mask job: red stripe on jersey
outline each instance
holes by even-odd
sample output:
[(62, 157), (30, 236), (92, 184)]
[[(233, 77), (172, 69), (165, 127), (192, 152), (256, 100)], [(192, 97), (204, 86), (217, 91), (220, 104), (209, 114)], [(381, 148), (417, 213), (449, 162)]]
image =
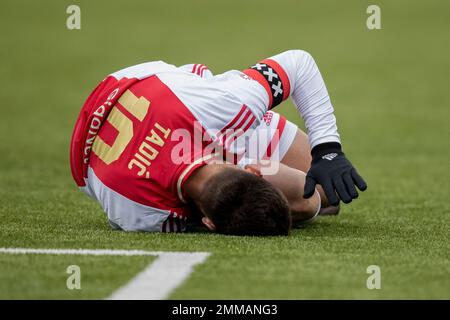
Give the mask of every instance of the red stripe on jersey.
[(234, 131), (229, 135), (227, 136), (223, 143), (226, 149), (229, 150), (231, 145), (237, 138), (237, 136), (241, 134), (242, 131), (243, 133), (242, 129), (238, 129), (237, 131), (232, 130)]
[(273, 151), (275, 150), (278, 145), (281, 136), (284, 130), (286, 123), (286, 118), (280, 115), (280, 116), (276, 131), (274, 135), (267, 148), (266, 153), (263, 157), (264, 160), (269, 160), (272, 155)]
[(261, 61), (261, 63), (264, 63), (268, 65), (273, 68), (280, 78), (283, 88), (283, 101), (287, 99), (289, 97), (290, 93), (290, 82), (288, 77), (286, 73), (282, 67), (274, 60), (270, 59), (266, 59)]
[(255, 121), (256, 119), (256, 117), (252, 114), (244, 128), (240, 128), (236, 130), (238, 131), (234, 131), (235, 135), (230, 139), (227, 142), (226, 148), (229, 149), (232, 143), (235, 141), (247, 131)]
[(257, 71), (249, 68), (249, 69), (244, 70), (243, 73), (245, 74), (262, 85), (268, 94), (269, 100), (268, 108), (270, 109), (272, 105), (273, 101), (272, 92), (267, 81), (263, 75)]
[(197, 70), (196, 69), (196, 74), (199, 75), (201, 74), (201, 70), (205, 67), (203, 64), (199, 64)]
[(194, 64), (191, 72), (194, 73), (196, 73), (197, 67), (200, 65), (198, 64)]
[(208, 69), (206, 66), (202, 66), (204, 67), (201, 69), (200, 75), (203, 77), (204, 71)]
[(201, 64), (197, 64), (194, 72), (196, 74), (198, 74), (198, 70), (201, 66)]
[(233, 161), (234, 164), (238, 164), (238, 163), (241, 157), (242, 159), (242, 156), (240, 156), (239, 158), (237, 154), (235, 154), (233, 155), (233, 159), (234, 163)]
[(240, 129), (242, 130), (241, 128), (245, 123), (248, 118), (252, 115), (253, 115), (251, 111), (247, 108), (243, 116), (235, 126), (233, 126), (232, 130), (228, 130), (231, 132), (224, 132), (226, 133), (221, 136), (222, 143), (228, 148), (231, 143), (229, 140), (229, 138), (235, 136), (236, 132)]
[(232, 135), (233, 137), (233, 135), (235, 131), (231, 129), (227, 130), (223, 135), (218, 137), (218, 138), (221, 142), (221, 143), (224, 147), (225, 145)]
[(201, 73), (204, 68), (204, 65), (200, 65), (200, 66), (197, 71), (197, 73), (200, 77), (201, 75)]
[(247, 109), (245, 114), (239, 122), (234, 128), (234, 129), (238, 129), (242, 127), (246, 122), (249, 117), (253, 115), (250, 109)]
[(252, 113), (251, 119), (244, 128), (245, 129), (243, 129), (245, 133), (251, 126), (254, 122), (255, 122), (256, 118)]
[(247, 109), (246, 105), (243, 105), (238, 114), (219, 132), (223, 133), (237, 122), (238, 120)]

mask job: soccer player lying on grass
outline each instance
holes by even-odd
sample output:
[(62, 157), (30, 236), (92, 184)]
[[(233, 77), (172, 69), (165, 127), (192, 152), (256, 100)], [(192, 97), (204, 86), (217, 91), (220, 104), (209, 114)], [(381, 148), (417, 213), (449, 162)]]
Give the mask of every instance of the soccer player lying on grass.
[[(318, 213), (337, 213), (340, 200), (347, 204), (359, 195), (354, 185), (365, 191), (366, 185), (342, 151), (332, 106), (323, 79), (312, 57), (306, 51), (292, 50), (273, 56), (243, 71), (232, 70), (215, 76), (202, 64), (188, 65), (179, 68), (161, 61), (141, 64), (118, 71), (105, 78), (89, 96), (77, 120), (71, 142), (71, 164), (72, 174), (78, 186), (101, 204), (113, 228), (129, 231), (177, 232), (186, 230), (186, 222), (197, 211), (201, 213), (203, 223), (210, 229), (220, 233), (242, 235), (287, 235), (292, 225), (313, 220)], [(308, 137), (285, 118), (270, 110), (290, 96), (293, 100), (299, 113), (305, 121), (308, 132)]]

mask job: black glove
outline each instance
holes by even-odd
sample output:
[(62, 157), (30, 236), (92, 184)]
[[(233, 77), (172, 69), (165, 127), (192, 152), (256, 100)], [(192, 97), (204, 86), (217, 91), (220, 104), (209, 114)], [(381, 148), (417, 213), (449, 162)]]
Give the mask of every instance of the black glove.
[(366, 190), (367, 186), (363, 178), (360, 176), (342, 151), (340, 143), (331, 142), (317, 145), (310, 151), (313, 157), (310, 169), (307, 174), (303, 198), (309, 198), (314, 194), (316, 183), (321, 185), (331, 205), (335, 206), (339, 204), (339, 198), (345, 203), (349, 203), (354, 199), (358, 197), (358, 193), (355, 187), (355, 185), (362, 191)]

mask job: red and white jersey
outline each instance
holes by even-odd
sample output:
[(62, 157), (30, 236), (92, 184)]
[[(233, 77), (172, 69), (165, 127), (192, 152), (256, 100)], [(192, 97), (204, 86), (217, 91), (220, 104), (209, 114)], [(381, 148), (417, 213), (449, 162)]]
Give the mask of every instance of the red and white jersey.
[[(233, 153), (235, 164), (246, 150), (240, 147), (239, 141), (259, 125), (267, 111), (300, 90), (296, 74), (300, 70), (290, 70), (292, 57), (288, 54), (265, 60), (242, 72), (234, 70), (215, 76), (204, 65), (198, 64), (184, 66), (179, 68), (161, 61), (145, 63), (127, 68), (111, 74), (101, 82), (88, 98), (76, 123), (71, 144), (71, 167), (73, 176), (79, 187), (99, 202), (108, 216), (111, 225), (127, 231), (161, 231), (174, 232), (183, 230), (185, 221), (190, 213), (183, 191), (183, 184), (196, 168), (206, 164), (213, 156), (218, 144), (226, 154)], [(339, 141), (333, 114), (329, 114), (329, 107), (302, 113), (306, 101), (311, 100), (311, 93), (294, 101), (309, 126), (310, 138), (319, 135), (318, 142)], [(319, 111), (325, 125), (313, 125)]]

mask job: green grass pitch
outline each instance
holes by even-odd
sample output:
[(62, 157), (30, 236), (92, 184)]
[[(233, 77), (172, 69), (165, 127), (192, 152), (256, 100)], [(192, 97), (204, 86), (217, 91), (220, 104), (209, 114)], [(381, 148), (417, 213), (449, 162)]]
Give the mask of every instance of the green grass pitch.
[[(450, 100), (449, 96), (450, 48), (448, 41), (450, 22), (450, 3), (446, 1), (375, 1), (381, 8), (382, 30), (368, 30), (366, 8), (373, 1), (255, 1), (178, 1), (174, 0), (140, 1), (22, 1), (1, 0), (0, 8), (0, 247), (50, 248), (131, 249), (171, 251), (207, 251), (213, 254), (169, 297), (175, 299), (391, 299), (450, 299), (450, 142)], [(111, 231), (100, 207), (77, 190), (70, 174), (68, 154), (70, 136), (77, 115), (90, 90), (107, 74), (132, 64), (161, 59), (177, 65), (200, 62), (206, 64), (217, 74), (231, 68), (241, 69), (261, 59), (288, 49), (304, 49), (312, 53), (321, 69), (333, 102), (346, 153), (368, 181), (369, 189), (353, 205), (344, 206), (339, 217), (324, 218), (307, 228), (294, 230), (290, 237), (249, 238), (206, 234), (152, 234)], [(14, 255), (0, 254), (0, 299), (19, 298), (104, 298), (151, 262), (151, 257), (105, 257)], [(82, 269), (82, 290), (66, 290), (66, 267), (77, 263)], [(81, 9), (81, 30), (66, 30), (66, 7), (77, 3)], [(381, 269), (381, 290), (369, 290), (366, 286), (368, 265), (378, 265)], [(301, 125), (292, 103), (288, 102), (278, 109), (290, 119)]]

